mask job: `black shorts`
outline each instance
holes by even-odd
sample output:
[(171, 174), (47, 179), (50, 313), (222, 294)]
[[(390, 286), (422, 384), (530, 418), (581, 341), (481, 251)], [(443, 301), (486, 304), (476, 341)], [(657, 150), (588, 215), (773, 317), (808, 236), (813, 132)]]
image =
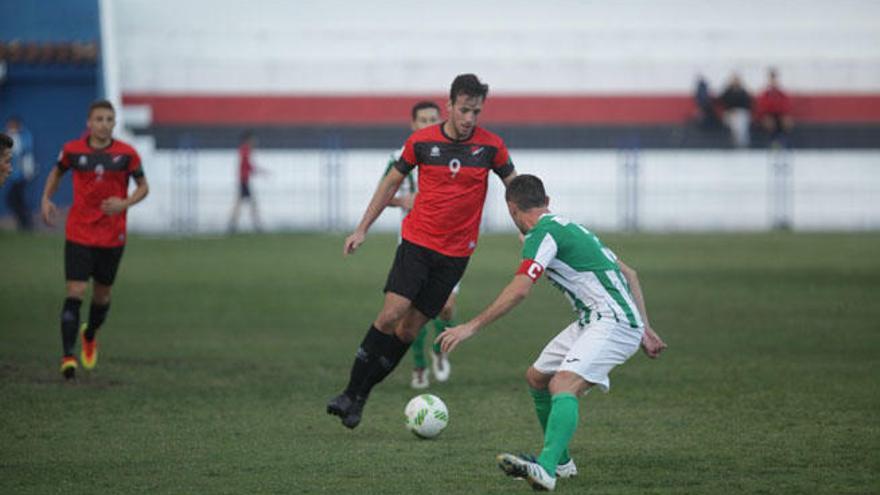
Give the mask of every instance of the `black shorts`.
[(107, 248), (86, 246), (66, 240), (65, 247), (65, 272), (66, 280), (81, 281), (88, 281), (91, 277), (98, 283), (109, 286), (113, 284), (125, 246)]
[(251, 192), (249, 186), (249, 182), (240, 182), (240, 189), (239, 193), (241, 198), (250, 198), (251, 196)]
[(431, 320), (441, 311), (453, 289), (463, 275), (470, 257), (450, 257), (424, 247), (403, 240), (398, 247), (393, 265), (388, 276), (384, 291), (398, 294), (412, 301), (412, 305)]

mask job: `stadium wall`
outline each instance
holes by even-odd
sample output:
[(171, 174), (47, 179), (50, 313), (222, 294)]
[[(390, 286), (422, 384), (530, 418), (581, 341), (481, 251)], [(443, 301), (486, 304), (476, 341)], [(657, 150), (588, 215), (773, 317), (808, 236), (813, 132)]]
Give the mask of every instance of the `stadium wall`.
[[(536, 173), (546, 181), (553, 209), (599, 230), (639, 229), (649, 231), (764, 230), (779, 226), (780, 214), (784, 225), (797, 230), (862, 230), (880, 228), (880, 160), (876, 153), (860, 151), (799, 151), (788, 155), (789, 173), (778, 179), (774, 155), (765, 151), (724, 152), (651, 150), (639, 152), (564, 150), (513, 150), (513, 157), (521, 173)], [(252, 185), (266, 229), (272, 230), (351, 230), (358, 222), (390, 155), (388, 151), (327, 149), (304, 151), (257, 150), (253, 159), (270, 174), (253, 178)], [(235, 151), (159, 150), (146, 165), (151, 185), (150, 199), (130, 212), (130, 229), (141, 232), (223, 233), (237, 190), (237, 157)], [(491, 176), (483, 227), (488, 231), (512, 231), (506, 210), (499, 181)], [(399, 211), (389, 208), (376, 223), (375, 230), (394, 231), (400, 222)], [(626, 161), (637, 161), (637, 173), (628, 176)], [(247, 231), (250, 218), (244, 211), (241, 224)], [(635, 206), (627, 206), (634, 197)], [(627, 216), (634, 211), (634, 221)]]
[[(0, 54), (0, 66), (5, 66), (0, 75), (0, 124), (5, 124), (6, 119), (12, 116), (19, 116), (34, 137), (34, 157), (38, 168), (37, 174), (26, 190), (29, 204), (37, 209), (46, 175), (53, 166), (63, 143), (80, 135), (85, 129), (85, 112), (89, 105), (100, 93), (100, 67), (93, 63), (51, 63), (30, 61), (6, 62)], [(0, 1), (0, 42), (7, 44), (11, 42), (44, 44), (49, 43), (80, 42), (97, 43), (100, 39), (97, 0), (42, 0), (38, 2), (18, 1)], [(69, 204), (72, 200), (72, 190), (69, 181), (64, 181), (55, 198), (61, 204)], [(10, 212), (5, 201), (0, 201), (0, 219)], [(0, 197), (4, 197), (9, 185), (0, 190)]]
[(117, 0), (115, 11), (123, 92), (130, 94), (160, 93), (247, 95), (285, 94), (304, 95), (339, 94), (443, 94), (454, 74), (472, 71), (484, 77), (498, 94), (690, 94), (696, 73), (703, 73), (717, 88), (735, 70), (742, 74), (747, 87), (756, 90), (764, 86), (767, 66), (778, 66), (784, 86), (795, 93), (880, 92), (880, 3), (867, 0), (840, 0), (697, 2), (686, 0), (608, 2), (449, 0), (440, 8), (426, 9), (424, 3), (395, 0), (376, 2), (351, 2), (343, 0), (280, 2), (225, 0), (157, 1)]
[[(502, 131), (513, 147), (530, 148), (612, 148), (636, 145), (648, 148), (726, 148), (731, 140), (724, 132), (702, 133), (688, 125), (697, 113), (691, 97), (697, 74), (704, 74), (717, 93), (735, 70), (742, 75), (747, 88), (756, 93), (765, 87), (767, 67), (778, 67), (784, 88), (794, 96), (795, 131), (789, 143), (797, 148), (877, 148), (880, 134), (880, 3), (867, 1), (739, 2), (693, 2), (688, 0), (611, 2), (450, 1), (428, 13), (418, 3), (393, 0), (361, 4), (334, 0), (319, 2), (244, 2), (229, 0), (187, 2), (119, 0), (114, 15), (120, 59), (120, 81), (124, 101), (152, 116), (137, 126), (137, 133), (154, 137), (159, 148), (174, 148), (182, 138), (211, 149), (232, 147), (243, 128), (256, 127), (266, 148), (305, 149), (320, 147), (326, 133), (342, 134), (347, 147), (383, 149), (401, 140), (408, 109), (416, 99), (429, 98), (445, 104), (445, 93), (452, 76), (474, 71), (492, 86), (483, 121)], [(754, 148), (767, 145), (761, 133), (755, 133)]]

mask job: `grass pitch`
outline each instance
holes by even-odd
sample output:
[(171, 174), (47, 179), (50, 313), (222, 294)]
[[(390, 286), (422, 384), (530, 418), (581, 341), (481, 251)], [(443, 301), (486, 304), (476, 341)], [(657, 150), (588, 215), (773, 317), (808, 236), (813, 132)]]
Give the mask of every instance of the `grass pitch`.
[[(341, 258), (341, 236), (289, 235), (186, 240), (133, 238), (126, 248), (107, 325), (101, 330), (98, 368), (72, 385), (63, 385), (58, 369), (60, 354), (58, 319), (63, 297), (62, 238), (0, 234), (0, 259), (3, 263), (0, 302), (0, 493), (281, 493), (502, 494), (530, 492), (526, 483), (508, 479), (493, 465), (496, 452), (538, 451), (542, 440), (522, 375), (543, 345), (572, 319), (567, 302), (543, 280), (523, 306), (470, 341), (452, 356), (453, 379), (429, 389), (448, 403), (451, 426), (436, 441), (420, 441), (403, 428), (403, 407), (414, 393), (408, 387), (411, 356), (374, 392), (361, 427), (350, 432), (323, 411), (327, 400), (344, 386), (355, 348), (381, 305), (381, 289), (393, 255), (395, 236), (372, 235), (355, 257)], [(880, 493), (880, 303), (880, 235), (603, 235), (605, 242), (640, 273), (653, 325), (671, 347), (658, 362), (639, 355), (613, 372), (611, 394), (591, 393), (581, 401), (581, 420), (571, 450), (582, 474), (557, 485), (559, 493), (628, 494), (665, 493)], [(470, 264), (460, 297), (459, 318), (469, 318), (491, 301), (517, 268), (519, 244), (513, 236), (486, 236)]]

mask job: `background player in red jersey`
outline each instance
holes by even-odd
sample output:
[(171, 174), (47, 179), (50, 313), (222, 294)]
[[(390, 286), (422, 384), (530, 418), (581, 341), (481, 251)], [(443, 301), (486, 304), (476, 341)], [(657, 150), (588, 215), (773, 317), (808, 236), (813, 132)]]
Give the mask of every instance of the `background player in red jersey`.
[(259, 173), (266, 173), (266, 171), (256, 166), (252, 159), (252, 153), (253, 149), (257, 144), (257, 139), (252, 130), (247, 130), (242, 134), (238, 151), (239, 161), (239, 191), (231, 213), (228, 229), (229, 234), (233, 234), (237, 231), (240, 212), (242, 206), (246, 201), (250, 206), (251, 214), (254, 230), (258, 232), (262, 231), (258, 208), (256, 200), (253, 195), (250, 185), (250, 179), (251, 175)]
[(421, 327), (440, 312), (450, 293), (465, 271), (469, 258), (476, 246), (490, 170), (498, 175), (506, 185), (516, 176), (507, 148), (498, 136), (477, 126), (477, 121), (489, 88), (471, 73), (457, 76), (451, 86), (447, 121), (418, 130), (409, 137), (399, 160), (380, 183), (355, 231), (345, 240), (344, 255), (352, 254), (364, 241), (368, 229), (392, 199), (407, 174), (418, 166), (418, 191), (412, 211), (404, 219), (400, 243), (386, 283), (384, 305), (359, 346), (345, 391), (328, 402), (327, 412), (342, 418), (342, 424), (351, 429), (360, 423), (364, 405), (372, 388), (390, 374), (407, 351)]
[[(122, 255), (126, 239), (126, 210), (143, 199), (148, 193), (148, 185), (143, 173), (140, 157), (132, 146), (112, 137), (115, 121), (115, 110), (110, 102), (101, 99), (89, 107), (87, 121), (88, 134), (84, 138), (67, 142), (60, 153), (57, 165), (48, 175), (42, 198), (41, 212), (45, 223), (52, 225), (56, 209), (50, 198), (56, 192), (62, 175), (69, 169), (73, 169), (73, 184), (74, 198), (66, 224), (65, 263), (66, 297), (60, 319), (63, 350), (61, 371), (66, 379), (74, 379), (77, 365), (73, 352), (78, 330), (82, 335), (81, 361), (85, 370), (94, 368), (97, 358), (96, 332), (105, 320), (109, 310), (111, 290)], [(80, 309), (90, 278), (94, 279), (92, 300), (88, 322), (80, 327)], [(137, 187), (130, 197), (128, 194), (129, 178), (134, 178)]]

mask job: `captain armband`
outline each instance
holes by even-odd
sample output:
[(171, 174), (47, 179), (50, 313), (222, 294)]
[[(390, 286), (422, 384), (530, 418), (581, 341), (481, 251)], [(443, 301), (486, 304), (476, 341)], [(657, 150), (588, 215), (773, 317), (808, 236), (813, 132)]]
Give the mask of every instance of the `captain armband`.
[(524, 259), (521, 264), (516, 274), (523, 274), (527, 276), (535, 283), (540, 278), (544, 271), (544, 267), (536, 261), (531, 259)]

